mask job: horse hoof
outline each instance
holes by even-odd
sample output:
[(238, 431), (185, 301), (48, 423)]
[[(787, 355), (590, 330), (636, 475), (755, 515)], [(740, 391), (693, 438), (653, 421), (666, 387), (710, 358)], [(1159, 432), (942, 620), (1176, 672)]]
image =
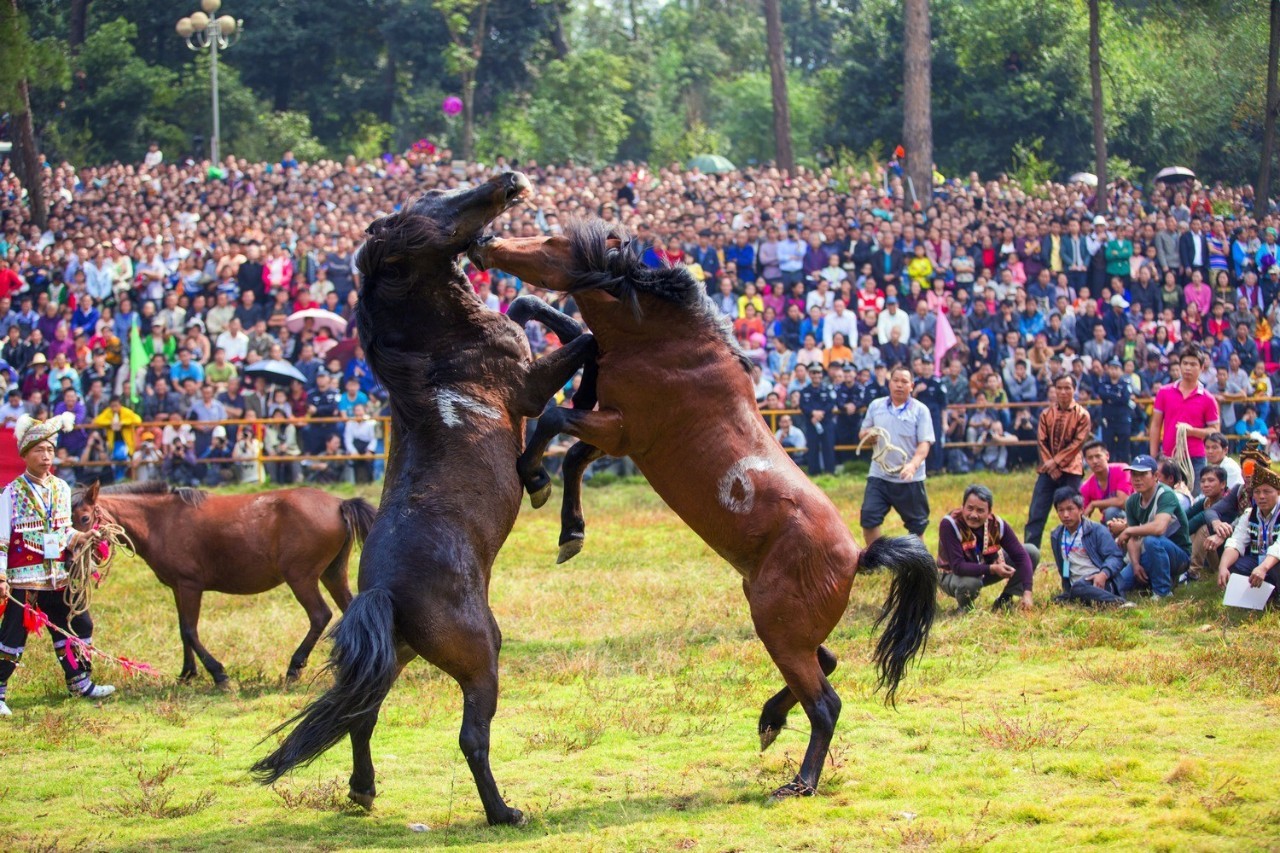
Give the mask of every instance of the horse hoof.
[(584, 538), (576, 537), (565, 542), (560, 545), (557, 560), (557, 564), (561, 564), (566, 562), (576, 556), (583, 549), (584, 543)]
[(177, 678), (177, 681), (182, 684), (188, 684), (195, 680), (197, 674), (194, 672), (182, 671)]
[(520, 809), (510, 808), (506, 814), (490, 821), (490, 825), (509, 825), (519, 828), (528, 825), (528, 820)]
[(287, 671), (285, 680), (288, 685), (296, 682), (301, 678), (301, 669), (292, 669), (292, 668)]
[(364, 792), (351, 788), (348, 795), (349, 799), (367, 811), (371, 811), (374, 804), (375, 794), (370, 792)]
[(761, 752), (767, 750), (776, 740), (780, 732), (780, 728), (770, 727), (759, 730), (760, 748)]
[(215, 677), (214, 681), (214, 685), (216, 689), (222, 692), (228, 692), (231, 688), (231, 681), (225, 674), (219, 677)]
[(529, 493), (531, 506), (535, 509), (539, 509), (547, 503), (551, 496), (552, 492), (552, 485), (549, 480), (545, 485)]
[(797, 778), (791, 782), (784, 785), (773, 792), (768, 799), (767, 804), (772, 805), (788, 799), (799, 797), (813, 797), (816, 793), (816, 789)]

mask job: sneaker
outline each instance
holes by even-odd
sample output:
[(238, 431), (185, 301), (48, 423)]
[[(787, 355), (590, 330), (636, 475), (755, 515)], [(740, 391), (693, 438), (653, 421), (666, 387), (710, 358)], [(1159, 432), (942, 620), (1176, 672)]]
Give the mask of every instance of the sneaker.
[(1132, 609), (1138, 606), (1133, 602), (1126, 601), (1116, 606), (1120, 609)]
[(114, 693), (116, 688), (110, 685), (93, 685), (90, 689), (81, 694), (82, 697), (88, 699), (102, 699), (108, 697)]
[(7, 717), (12, 716), (12, 712), (4, 700), (0, 700), (0, 717)]

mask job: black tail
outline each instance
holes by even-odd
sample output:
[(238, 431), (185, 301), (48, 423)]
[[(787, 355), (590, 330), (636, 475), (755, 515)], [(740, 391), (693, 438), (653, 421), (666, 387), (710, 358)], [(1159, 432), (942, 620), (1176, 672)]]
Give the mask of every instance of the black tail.
[(394, 627), (393, 599), (390, 591), (375, 588), (358, 595), (332, 632), (333, 646), (328, 667), (334, 674), (334, 686), (300, 712), (271, 732), (276, 734), (297, 723), (276, 751), (254, 764), (250, 771), (263, 785), (272, 783), (297, 766), (308, 764), (341, 740), (362, 716), (375, 712), (390, 690), (398, 672)]
[(894, 704), (898, 685), (909, 663), (924, 649), (936, 612), (936, 594), (938, 575), (935, 560), (917, 536), (879, 538), (860, 555), (859, 568), (891, 568), (894, 573), (889, 592), (876, 626), (887, 621), (884, 632), (877, 641), (874, 656), (879, 673), (877, 689), (887, 688), (886, 704)]
[(354, 498), (340, 502), (340, 512), (351, 536), (357, 544), (362, 544), (372, 525), (376, 516), (376, 509), (367, 501), (361, 498)]

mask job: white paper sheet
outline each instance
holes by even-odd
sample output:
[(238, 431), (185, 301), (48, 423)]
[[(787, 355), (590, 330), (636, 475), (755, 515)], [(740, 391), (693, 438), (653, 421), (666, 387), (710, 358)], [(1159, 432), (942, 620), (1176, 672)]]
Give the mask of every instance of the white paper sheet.
[(1223, 605), (1258, 610), (1262, 610), (1275, 587), (1270, 583), (1264, 581), (1258, 588), (1251, 587), (1247, 576), (1235, 574), (1231, 574), (1228, 580), (1223, 601)]

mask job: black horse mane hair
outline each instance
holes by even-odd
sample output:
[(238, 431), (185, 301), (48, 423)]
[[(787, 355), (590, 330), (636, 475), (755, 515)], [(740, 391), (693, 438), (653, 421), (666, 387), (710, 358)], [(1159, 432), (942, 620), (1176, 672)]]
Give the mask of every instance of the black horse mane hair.
[[(100, 494), (107, 495), (173, 495), (189, 506), (199, 507), (207, 500), (209, 493), (203, 490), (187, 487), (175, 487), (163, 481), (155, 480), (142, 482), (132, 482), (105, 486), (100, 489)], [(87, 487), (78, 487), (73, 491), (72, 500), (73, 507), (78, 507), (83, 504)]]
[[(642, 262), (642, 246), (624, 229), (597, 219), (570, 222), (565, 230), (570, 243), (573, 260), (571, 293), (595, 289), (604, 290), (629, 305), (637, 320), (642, 317), (640, 295), (645, 294), (679, 306), (725, 341), (733, 355), (748, 373), (753, 365), (736, 341), (728, 318), (717, 309), (704, 288), (685, 266), (649, 267)], [(610, 239), (619, 240), (621, 244), (616, 250), (607, 246)]]

